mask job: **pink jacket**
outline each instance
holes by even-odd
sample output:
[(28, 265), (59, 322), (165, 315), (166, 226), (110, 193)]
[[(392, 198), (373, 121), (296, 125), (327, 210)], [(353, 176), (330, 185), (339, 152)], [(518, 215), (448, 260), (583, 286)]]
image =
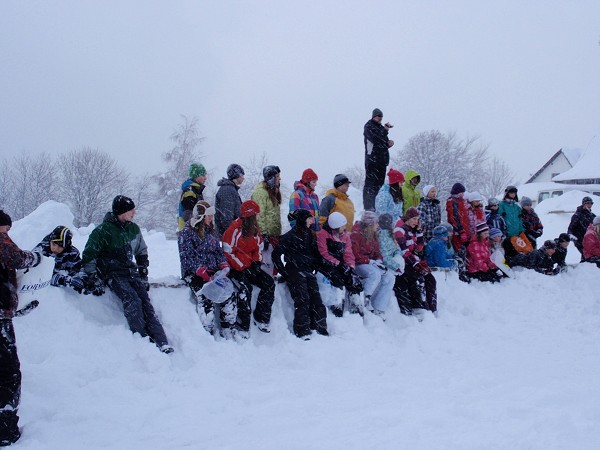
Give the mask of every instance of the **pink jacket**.
[(600, 257), (600, 239), (596, 234), (594, 230), (595, 226), (590, 225), (587, 230), (584, 236), (583, 243), (583, 250), (584, 258), (587, 259), (593, 257)]
[(491, 261), (491, 256), (488, 239), (481, 241), (474, 239), (469, 244), (467, 248), (467, 270), (469, 273), (482, 272), (486, 272), (490, 270), (496, 270), (497, 266)]
[(327, 241), (332, 240), (336, 242), (340, 242), (344, 244), (344, 263), (353, 268), (355, 268), (355, 257), (352, 249), (352, 245), (349, 233), (344, 230), (339, 235), (335, 234), (326, 227), (317, 232), (317, 245), (320, 255), (325, 259), (333, 264), (338, 265), (341, 261), (335, 258), (328, 250)]

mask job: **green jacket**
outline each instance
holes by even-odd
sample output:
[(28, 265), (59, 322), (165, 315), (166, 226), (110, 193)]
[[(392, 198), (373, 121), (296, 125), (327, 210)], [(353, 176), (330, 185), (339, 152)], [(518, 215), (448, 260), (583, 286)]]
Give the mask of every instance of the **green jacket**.
[(500, 202), (498, 212), (504, 219), (506, 224), (508, 237), (518, 236), (525, 231), (522, 222), (522, 217), (521, 208), (516, 201), (509, 199), (505, 199)]
[[(87, 274), (93, 274), (97, 272), (101, 278), (106, 279), (115, 276), (133, 276), (138, 274), (138, 267), (145, 267), (149, 266), (147, 247), (138, 225), (132, 222), (121, 223), (112, 212), (108, 212), (100, 225), (93, 230), (89, 237), (82, 255), (82, 263), (84, 270)], [(135, 256), (136, 262), (132, 261)]]
[(258, 184), (254, 190), (251, 197), (260, 207), (260, 212), (258, 216), (258, 222), (261, 233), (271, 236), (281, 236), (282, 230), (280, 208), (280, 204), (274, 205), (269, 196), (265, 182), (263, 181)]
[(408, 170), (405, 175), (405, 181), (402, 187), (403, 203), (403, 215), (411, 207), (417, 207), (420, 203), (422, 196), (420, 192), (416, 187), (411, 185), (410, 180), (417, 176), (421, 177), (419, 173), (413, 170)]

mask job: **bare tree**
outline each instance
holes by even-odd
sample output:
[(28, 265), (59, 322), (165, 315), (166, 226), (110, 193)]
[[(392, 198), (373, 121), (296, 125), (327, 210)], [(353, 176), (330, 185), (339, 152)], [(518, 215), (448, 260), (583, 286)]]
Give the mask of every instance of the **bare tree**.
[(248, 164), (243, 165), (245, 174), (244, 179), (244, 183), (241, 185), (239, 193), (243, 201), (249, 199), (255, 187), (263, 178), (263, 168), (269, 164), (267, 152), (263, 152), (259, 154), (252, 154), (249, 160)]
[(365, 170), (363, 166), (355, 165), (347, 169), (343, 172), (349, 179), (352, 183), (352, 186), (357, 189), (362, 191), (364, 187), (365, 177)]
[(459, 139), (454, 132), (443, 134), (437, 130), (432, 130), (417, 134), (410, 139), (393, 160), (393, 164), (400, 168), (404, 172), (410, 169), (416, 170), (421, 176), (422, 184), (432, 184), (438, 188), (440, 198), (444, 198), (449, 192), (454, 183), (460, 182), (466, 185), (468, 190), (473, 191), (481, 188), (485, 180), (488, 157), (488, 145), (481, 142), (479, 137), (468, 137), (464, 139)]
[(187, 177), (190, 164), (194, 162), (200, 162), (204, 155), (196, 149), (202, 141), (198, 127), (198, 119), (194, 117), (190, 118), (182, 115), (182, 122), (169, 137), (174, 144), (171, 150), (163, 154), (162, 159), (167, 165), (167, 171), (153, 177), (153, 182), (156, 186), (156, 201), (151, 206), (154, 212), (153, 224), (156, 228), (165, 232), (168, 237), (174, 237), (177, 227), (177, 218), (181, 184)]
[(0, 175), (4, 201), (7, 205), (7, 209), (11, 212), (13, 219), (19, 219), (29, 214), (45, 201), (56, 198), (57, 184), (57, 178), (54, 165), (53, 157), (46, 153), (35, 155), (24, 153), (14, 157), (10, 162), (4, 161)]
[(115, 160), (109, 155), (101, 150), (88, 147), (84, 147), (72, 151), (61, 157), (60, 173), (61, 177), (60, 194), (61, 200), (68, 204), (75, 217), (75, 226), (86, 226), (92, 223), (99, 223), (106, 212), (110, 210), (112, 200), (116, 194), (126, 194), (128, 190), (129, 174), (125, 171), (119, 168)]
[(483, 181), (481, 189), (481, 193), (487, 198), (493, 197), (503, 192), (504, 189), (509, 185), (514, 184), (515, 174), (506, 162), (500, 160), (495, 156), (488, 164), (486, 171), (486, 176)]

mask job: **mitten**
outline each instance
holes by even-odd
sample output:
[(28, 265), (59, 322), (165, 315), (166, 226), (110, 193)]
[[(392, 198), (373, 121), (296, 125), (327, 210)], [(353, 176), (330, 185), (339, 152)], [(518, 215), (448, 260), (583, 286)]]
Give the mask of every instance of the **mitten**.
[(196, 274), (198, 276), (204, 280), (206, 282), (210, 281), (210, 276), (206, 267), (207, 266), (202, 266), (197, 269)]

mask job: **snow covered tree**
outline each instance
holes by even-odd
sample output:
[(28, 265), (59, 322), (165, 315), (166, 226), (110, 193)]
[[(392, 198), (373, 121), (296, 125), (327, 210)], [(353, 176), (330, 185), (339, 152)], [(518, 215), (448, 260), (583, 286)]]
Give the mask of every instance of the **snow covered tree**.
[(170, 237), (174, 237), (177, 227), (177, 218), (181, 183), (187, 179), (189, 166), (193, 162), (201, 162), (204, 156), (197, 148), (202, 141), (198, 127), (198, 119), (194, 117), (190, 118), (182, 115), (182, 122), (169, 137), (174, 144), (171, 150), (162, 155), (162, 159), (167, 165), (168, 169), (163, 173), (153, 177), (157, 193), (156, 200), (151, 206), (155, 215), (154, 220), (156, 229), (163, 231)]
[(346, 169), (341, 173), (345, 174), (351, 182), (353, 187), (357, 189), (362, 191), (364, 187), (365, 179), (365, 170), (364, 166), (355, 165)]
[(502, 194), (506, 186), (515, 184), (515, 175), (513, 171), (506, 162), (499, 160), (496, 156), (489, 161), (486, 170), (486, 176), (482, 183), (481, 192), (486, 200), (497, 195)]
[(243, 164), (244, 172), (245, 172), (244, 181), (240, 188), (239, 193), (243, 201), (250, 199), (252, 192), (258, 183), (263, 180), (263, 168), (269, 164), (268, 160), (269, 158), (266, 152), (263, 152), (259, 154), (252, 154), (247, 164)]
[(4, 206), (15, 221), (29, 214), (45, 201), (56, 198), (57, 184), (57, 176), (53, 157), (47, 153), (35, 154), (23, 153), (8, 161), (4, 160), (0, 169), (0, 192)]
[(119, 168), (116, 161), (109, 155), (101, 150), (88, 147), (82, 147), (61, 156), (60, 173), (61, 180), (60, 187), (60, 199), (69, 205), (75, 217), (74, 225), (78, 227), (101, 222), (105, 213), (111, 209), (112, 199), (118, 194), (128, 195), (129, 173)]

